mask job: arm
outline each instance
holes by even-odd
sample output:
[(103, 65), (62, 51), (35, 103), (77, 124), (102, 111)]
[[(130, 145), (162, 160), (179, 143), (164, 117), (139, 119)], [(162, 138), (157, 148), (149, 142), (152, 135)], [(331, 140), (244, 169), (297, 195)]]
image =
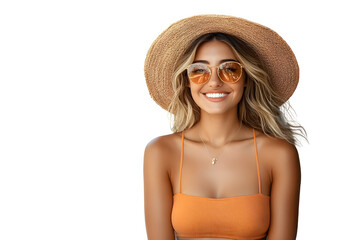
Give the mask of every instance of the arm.
[(275, 146), (271, 146), (271, 150), (269, 150), (272, 164), (271, 170), (273, 178), (271, 193), (271, 220), (268, 235), (268, 240), (295, 240), (297, 232), (298, 218), (299, 198), (300, 192), (301, 172), (299, 158), (297, 150), (295, 146), (285, 141), (277, 142)]
[(162, 141), (160, 137), (153, 140), (146, 146), (144, 156), (144, 196), (145, 218), (147, 235), (149, 240), (168, 240), (175, 239), (174, 232), (171, 222), (171, 215), (173, 196), (171, 184), (167, 168), (166, 159), (164, 153), (166, 150), (166, 146)]

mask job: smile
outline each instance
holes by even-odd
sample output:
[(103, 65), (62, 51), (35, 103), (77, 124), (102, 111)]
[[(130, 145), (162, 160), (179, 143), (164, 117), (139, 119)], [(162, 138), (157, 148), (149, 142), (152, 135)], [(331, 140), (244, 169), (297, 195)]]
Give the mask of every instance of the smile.
[(204, 94), (203, 94), (206, 98), (207, 99), (210, 101), (215, 102), (219, 102), (225, 100), (228, 95), (230, 94), (228, 93), (206, 93)]
[(226, 93), (207, 93), (205, 94), (207, 97), (214, 98), (219, 98), (229, 95)]

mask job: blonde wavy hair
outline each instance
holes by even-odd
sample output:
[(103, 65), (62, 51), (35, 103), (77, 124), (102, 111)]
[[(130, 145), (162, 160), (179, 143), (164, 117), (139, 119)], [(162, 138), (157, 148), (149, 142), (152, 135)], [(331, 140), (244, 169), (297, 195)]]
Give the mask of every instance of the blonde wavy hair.
[[(173, 115), (173, 125), (170, 129), (174, 132), (180, 132), (193, 126), (200, 120), (200, 108), (194, 101), (191, 94), (190, 88), (187, 86), (189, 82), (186, 71), (186, 67), (191, 64), (194, 60), (197, 49), (202, 43), (216, 40), (224, 42), (229, 45), (238, 61), (244, 65), (244, 69), (246, 73), (246, 79), (247, 85), (244, 90), (243, 95), (238, 104), (237, 115), (240, 122), (244, 125), (261, 131), (267, 135), (283, 139), (294, 145), (301, 143), (294, 136), (298, 135), (303, 137), (307, 140), (305, 129), (300, 125), (291, 124), (292, 120), (286, 117), (287, 112), (291, 116), (289, 109), (292, 108), (289, 101), (281, 105), (281, 99), (272, 86), (269, 76), (264, 69), (262, 64), (256, 54), (246, 43), (234, 36), (223, 33), (209, 33), (203, 35), (193, 42), (186, 52), (176, 63), (176, 69), (172, 78), (172, 87), (174, 91), (174, 95), (168, 108), (168, 112)], [(300, 129), (300, 133), (295, 132), (296, 129)]]

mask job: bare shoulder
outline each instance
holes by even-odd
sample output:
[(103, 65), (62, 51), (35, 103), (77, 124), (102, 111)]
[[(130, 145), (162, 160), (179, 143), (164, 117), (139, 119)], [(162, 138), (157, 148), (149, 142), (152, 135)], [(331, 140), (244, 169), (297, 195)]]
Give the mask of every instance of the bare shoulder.
[(173, 147), (171, 143), (176, 139), (172, 137), (172, 133), (168, 135), (160, 136), (153, 139), (146, 145), (144, 157), (144, 166), (143, 170), (144, 178), (144, 205), (146, 225), (148, 239), (174, 239), (174, 231), (172, 226), (170, 217), (173, 204), (173, 197), (172, 184), (169, 172), (169, 163), (171, 162), (172, 158), (167, 157), (169, 152), (171, 152)]
[(144, 159), (145, 162), (151, 162), (151, 164), (156, 164), (156, 165), (164, 167), (164, 169), (169, 169), (171, 162), (168, 160), (172, 158), (170, 158), (177, 149), (179, 144), (177, 144), (180, 138), (180, 142), (181, 140), (181, 134), (179, 133), (171, 133), (173, 134), (162, 135), (154, 138), (147, 144), (145, 148)]
[(260, 148), (266, 161), (269, 165), (271, 169), (271, 173), (273, 177), (276, 177), (276, 174), (280, 172), (286, 171), (300, 174), (300, 163), (297, 147), (283, 139), (272, 137), (260, 132), (257, 132), (258, 147)]
[(153, 138), (146, 146), (145, 151), (158, 152), (160, 153), (170, 149), (174, 146), (176, 145), (176, 143), (179, 139), (180, 133), (173, 133), (171, 134), (163, 135)]
[(269, 168), (271, 169), (271, 179), (272, 179), (270, 191), (271, 200), (270, 203), (271, 219), (270, 227), (268, 234), (269, 239), (295, 239), (296, 235), (298, 219), (299, 200), (301, 180), (301, 173), (298, 152), (296, 146), (290, 143), (285, 140), (269, 136), (259, 132), (259, 144), (260, 142), (264, 157), (269, 164)]

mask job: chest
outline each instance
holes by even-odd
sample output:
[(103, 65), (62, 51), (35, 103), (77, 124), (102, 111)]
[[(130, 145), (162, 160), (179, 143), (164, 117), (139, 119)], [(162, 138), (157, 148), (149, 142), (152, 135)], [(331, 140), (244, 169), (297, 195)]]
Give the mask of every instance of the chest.
[[(246, 143), (238, 144), (234, 143), (223, 149), (205, 149), (203, 146), (194, 144), (184, 144), (182, 160), (181, 157), (181, 147), (171, 155), (170, 178), (173, 191), (173, 195), (180, 193), (195, 196), (213, 198), (221, 198), (250, 195), (261, 193), (269, 196), (271, 191), (271, 183), (272, 181), (270, 160), (265, 152), (260, 152), (261, 148), (256, 147), (250, 140)], [(212, 163), (213, 158), (217, 158), (214, 165)]]

